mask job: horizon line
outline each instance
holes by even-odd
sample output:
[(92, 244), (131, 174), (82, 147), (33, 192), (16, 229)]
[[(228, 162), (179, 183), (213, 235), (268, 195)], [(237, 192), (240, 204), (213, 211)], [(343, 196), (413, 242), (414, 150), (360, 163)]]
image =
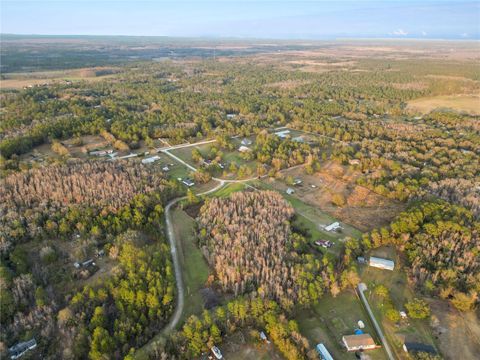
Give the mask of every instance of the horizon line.
[(339, 37), (332, 36), (303, 38), (301, 37), (284, 38), (280, 37), (263, 37), (241, 36), (204, 35), (193, 36), (171, 35), (139, 35), (117, 34), (62, 34), (28, 33), (6, 33), (0, 32), (0, 36), (21, 36), (44, 37), (116, 37), (151, 38), (160, 38), (183, 39), (199, 39), (222, 40), (254, 40), (291, 41), (334, 41), (357, 40), (385, 40), (414, 41), (450, 41), (473, 42), (480, 42), (480, 37), (474, 38), (450, 37), (451, 38), (435, 37), (422, 37), (418, 36), (412, 37), (407, 36), (399, 37), (388, 37), (384, 36), (372, 37), (353, 36)]

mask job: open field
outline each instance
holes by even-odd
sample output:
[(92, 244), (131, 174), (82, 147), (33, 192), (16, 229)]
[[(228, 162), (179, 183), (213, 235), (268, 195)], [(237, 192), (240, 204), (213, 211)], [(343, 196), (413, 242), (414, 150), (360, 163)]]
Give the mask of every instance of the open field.
[(183, 319), (187, 319), (191, 315), (196, 314), (200, 314), (203, 309), (203, 305), (204, 301), (200, 290), (204, 288), (207, 281), (210, 270), (201, 252), (195, 244), (196, 241), (194, 231), (195, 220), (190, 217), (182, 209), (173, 209), (172, 216), (175, 234), (175, 237), (180, 240), (178, 243), (178, 255), (182, 270), (185, 289), (185, 306), (183, 315)]
[(229, 360), (280, 360), (284, 358), (278, 353), (273, 344), (267, 344), (263, 342), (260, 342), (258, 338), (254, 338), (253, 339), (247, 328), (245, 330), (237, 332), (229, 336), (224, 338), (223, 342), (220, 347), (225, 358)]
[[(256, 161), (247, 161), (241, 158), (239, 153), (237, 149), (231, 151), (221, 150), (223, 154), (222, 161), (227, 164), (223, 171), (219, 170), (215, 171), (214, 174), (216, 176), (228, 179), (236, 179), (237, 175), (230, 173), (229, 167), (232, 163), (236, 164), (237, 168), (243, 165), (247, 166), (251, 172), (250, 176), (248, 173), (245, 177), (251, 177), (252, 174), (254, 174), (256, 169)], [(215, 147), (215, 144), (204, 144), (202, 145), (194, 146), (171, 150), (170, 152), (174, 155), (178, 157), (186, 162), (191, 165), (197, 168), (201, 167), (202, 165), (194, 162), (192, 158), (192, 151), (195, 147), (201, 153), (202, 157), (206, 159), (210, 157), (210, 152), (213, 147)]]
[(429, 301), (433, 317), (432, 324), (434, 334), (437, 339), (438, 336), (438, 345), (442, 354), (446, 360), (462, 359), (469, 360), (473, 360), (478, 359), (478, 354), (480, 354), (480, 326), (479, 322), (480, 312), (478, 308), (474, 311), (462, 313), (452, 307), (446, 302), (442, 300), (432, 300)]
[(480, 115), (480, 94), (463, 94), (461, 95), (446, 95), (430, 97), (421, 98), (413, 100), (408, 103), (407, 109), (424, 113), (428, 113), (435, 109), (446, 108), (462, 112), (465, 112), (472, 115)]
[[(283, 171), (283, 176), (301, 179), (303, 184), (294, 187), (295, 191), (294, 196), (306, 203), (316, 207), (336, 218), (363, 231), (368, 231), (387, 224), (400, 212), (404, 209), (404, 205), (381, 196), (368, 189), (356, 184), (355, 181), (361, 174), (349, 167), (339, 165), (333, 162), (322, 163), (320, 171), (312, 175), (306, 175), (301, 167)], [(270, 185), (279, 191), (284, 192), (289, 187), (284, 181), (276, 180)], [(339, 206), (332, 204), (332, 197), (338, 193), (344, 200), (345, 205)]]
[[(328, 295), (320, 299), (319, 302), (310, 309), (304, 309), (298, 312), (296, 319), (299, 324), (300, 331), (309, 341), (312, 348), (319, 343), (324, 343), (328, 350), (335, 359), (355, 359), (354, 353), (348, 353), (344, 347), (341, 340), (343, 335), (351, 335), (358, 326), (357, 321), (362, 320), (366, 326), (364, 332), (370, 334), (375, 340), (378, 345), (380, 343), (376, 336), (375, 330), (370, 322), (367, 314), (364, 310), (360, 301), (352, 289), (343, 292), (334, 298)], [(387, 359), (382, 349), (377, 349), (366, 352), (372, 359)]]
[(2, 74), (3, 78), (0, 83), (0, 89), (20, 89), (25, 87), (40, 86), (55, 83), (79, 81), (101, 81), (113, 77), (116, 73), (120, 72), (120, 68), (102, 67), (93, 67), (91, 68), (85, 68), (70, 70), (34, 71), (36, 72), (20, 73), (10, 73)]

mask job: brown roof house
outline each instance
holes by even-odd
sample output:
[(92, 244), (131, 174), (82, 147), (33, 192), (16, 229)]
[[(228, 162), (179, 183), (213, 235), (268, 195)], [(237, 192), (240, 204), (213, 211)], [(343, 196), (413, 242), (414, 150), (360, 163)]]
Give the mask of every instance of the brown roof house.
[(342, 340), (348, 351), (367, 350), (375, 349), (377, 347), (373, 338), (368, 334), (360, 334), (356, 335), (347, 335), (342, 337)]

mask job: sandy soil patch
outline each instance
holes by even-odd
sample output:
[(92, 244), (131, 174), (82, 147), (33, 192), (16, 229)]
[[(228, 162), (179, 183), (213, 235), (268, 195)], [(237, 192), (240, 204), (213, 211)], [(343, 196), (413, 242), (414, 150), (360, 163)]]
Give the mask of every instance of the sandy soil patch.
[(455, 309), (446, 302), (441, 300), (434, 300), (430, 302), (432, 314), (436, 317), (432, 322), (432, 326), (435, 334), (438, 339), (438, 344), (444, 358), (448, 360), (453, 359), (471, 360), (478, 359), (478, 354), (480, 354), (480, 324), (479, 315), (474, 312), (462, 313)]

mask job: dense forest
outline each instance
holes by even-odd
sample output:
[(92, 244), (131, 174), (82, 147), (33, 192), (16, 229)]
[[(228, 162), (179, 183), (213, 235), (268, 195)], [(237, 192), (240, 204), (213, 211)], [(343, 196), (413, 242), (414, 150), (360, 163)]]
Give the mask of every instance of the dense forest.
[(212, 266), (219, 283), (224, 291), (233, 292), (235, 296), (243, 294), (251, 294), (276, 300), (283, 308), (288, 309), (299, 303), (305, 305), (316, 302), (323, 293), (330, 289), (335, 295), (338, 290), (338, 283), (335, 277), (333, 266), (326, 257), (321, 259), (305, 251), (306, 241), (301, 234), (291, 232), (290, 221), (294, 213), (293, 209), (280, 194), (271, 191), (234, 193), (227, 199), (214, 198), (208, 201), (201, 209), (198, 220), (199, 228), (199, 244), (208, 262)]
[[(146, 342), (161, 326), (170, 313), (175, 294), (169, 249), (165, 242), (163, 232), (163, 203), (179, 192), (178, 187), (150, 169), (138, 164), (87, 161), (48, 166), (6, 176), (1, 187), (1, 259), (1, 342), (9, 345), (28, 336), (36, 336), (45, 354), (57, 355), (58, 343), (71, 344), (65, 350), (64, 358), (89, 357), (96, 360), (116, 348), (115, 357), (119, 358), (133, 347)], [(104, 282), (93, 281), (102, 267), (111, 273)], [(75, 289), (82, 290), (74, 296)]]
[(443, 298), (450, 299), (455, 306), (461, 310), (467, 310), (473, 308), (480, 292), (480, 222), (476, 220), (471, 212), (464, 208), (441, 201), (426, 201), (413, 203), (407, 211), (402, 213), (387, 227), (363, 236), (363, 247), (369, 248), (389, 244), (394, 244), (401, 250), (405, 252), (408, 264), (407, 270), (414, 284), (429, 293), (439, 295)]

